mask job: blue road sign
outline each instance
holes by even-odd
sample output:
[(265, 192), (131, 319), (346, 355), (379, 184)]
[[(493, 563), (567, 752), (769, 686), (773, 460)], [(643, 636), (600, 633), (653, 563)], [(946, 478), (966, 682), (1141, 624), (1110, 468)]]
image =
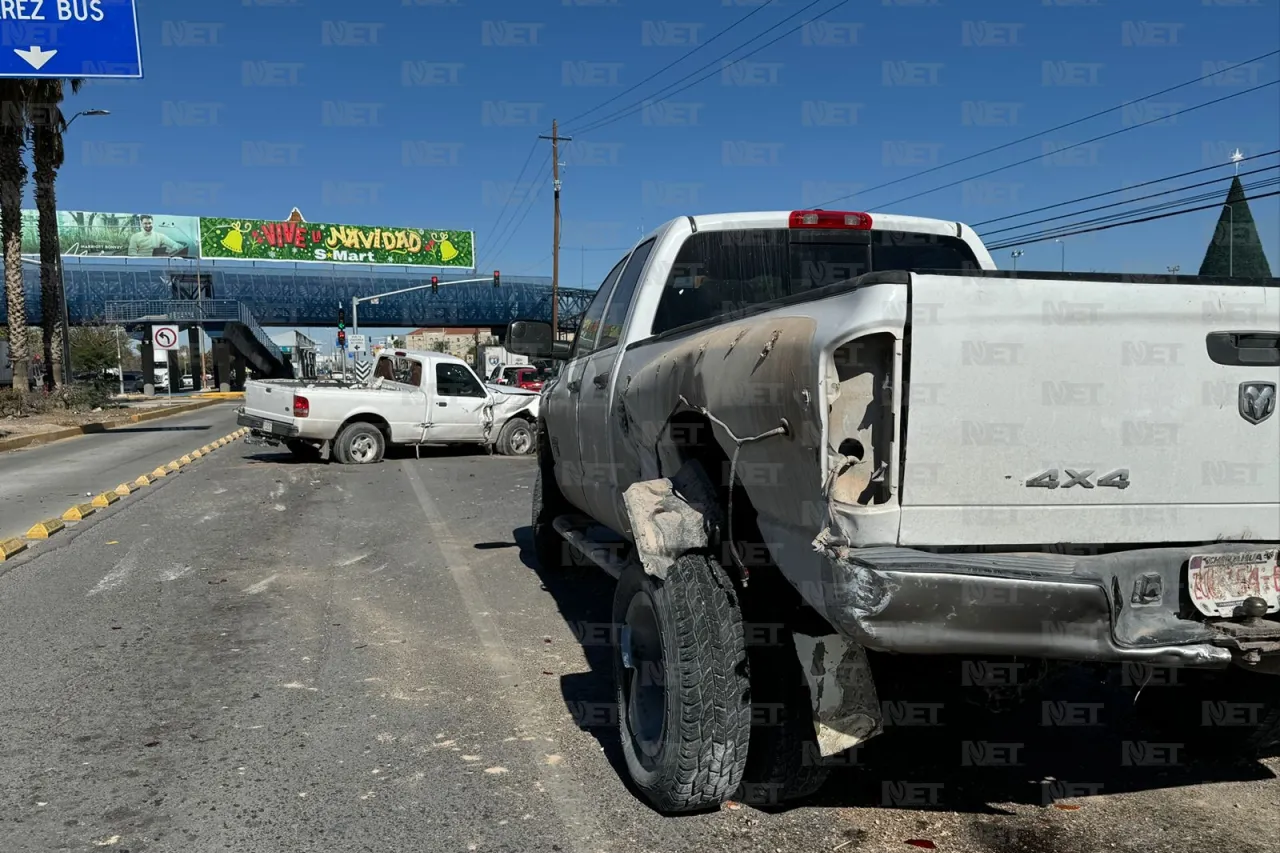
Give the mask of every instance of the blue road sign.
[(135, 0), (0, 0), (0, 77), (35, 78), (138, 78), (143, 77)]

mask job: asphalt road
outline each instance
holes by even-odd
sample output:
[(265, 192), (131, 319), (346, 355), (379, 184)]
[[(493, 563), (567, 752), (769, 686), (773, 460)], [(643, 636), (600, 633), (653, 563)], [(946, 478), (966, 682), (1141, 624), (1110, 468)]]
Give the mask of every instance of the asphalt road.
[(12, 536), (21, 537), (32, 524), (62, 513), (72, 505), (137, 478), (237, 429), (234, 412), (237, 404), (230, 403), (216, 405), (190, 413), (23, 449), (0, 453), (0, 539)]
[[(1003, 720), (962, 734), (1023, 742), (1019, 766), (1001, 769), (964, 767), (956, 744), (925, 729), (892, 732), (871, 743), (813, 804), (773, 813), (742, 807), (682, 818), (659, 817), (629, 792), (619, 772), (616, 740), (606, 722), (611, 691), (606, 650), (593, 640), (608, 613), (611, 580), (590, 571), (539, 572), (527, 550), (531, 460), (441, 451), (358, 468), (291, 461), (286, 455), (238, 444), (218, 451), (137, 498), (122, 502), (36, 555), (0, 565), (0, 850), (155, 853), (342, 851), (595, 851), (865, 853), (918, 850), (907, 843), (929, 841), (940, 851), (1071, 853), (1100, 851), (1264, 853), (1280, 838), (1280, 762), (1117, 769), (1118, 745), (1098, 729), (1047, 731)], [(1046, 806), (1037, 781), (1050, 774), (1062, 782), (1072, 810)], [(1067, 684), (1073, 699), (1088, 699), (1089, 684)]]

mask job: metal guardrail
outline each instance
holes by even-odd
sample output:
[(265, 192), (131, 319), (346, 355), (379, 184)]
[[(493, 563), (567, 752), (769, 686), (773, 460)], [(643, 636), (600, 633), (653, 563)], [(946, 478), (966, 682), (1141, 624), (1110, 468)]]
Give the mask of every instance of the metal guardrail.
[(104, 306), (104, 320), (109, 323), (170, 322), (200, 323), (205, 322), (236, 322), (247, 328), (258, 343), (280, 363), (284, 361), (283, 354), (243, 303), (235, 300), (219, 299), (200, 300), (147, 300), (106, 302)]

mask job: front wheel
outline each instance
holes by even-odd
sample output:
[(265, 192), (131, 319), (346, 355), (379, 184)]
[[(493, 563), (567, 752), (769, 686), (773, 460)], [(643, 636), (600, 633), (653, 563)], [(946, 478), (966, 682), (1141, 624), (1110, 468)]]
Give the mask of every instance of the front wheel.
[(747, 758), (751, 731), (751, 712), (744, 627), (737, 592), (727, 574), (716, 562), (701, 555), (682, 555), (670, 569), (665, 579), (660, 582), (635, 565), (624, 571), (616, 590), (613, 609), (615, 636), (614, 670), (622, 746), (628, 772), (635, 785), (661, 813), (682, 813), (718, 807), (739, 788)]
[(340, 432), (335, 442), (335, 449), (338, 460), (344, 464), (373, 464), (382, 460), (385, 450), (385, 440), (380, 430), (370, 423), (357, 422), (348, 425)]
[(532, 425), (522, 418), (512, 418), (502, 427), (497, 440), (497, 449), (501, 454), (510, 456), (527, 455), (532, 454), (537, 447)]

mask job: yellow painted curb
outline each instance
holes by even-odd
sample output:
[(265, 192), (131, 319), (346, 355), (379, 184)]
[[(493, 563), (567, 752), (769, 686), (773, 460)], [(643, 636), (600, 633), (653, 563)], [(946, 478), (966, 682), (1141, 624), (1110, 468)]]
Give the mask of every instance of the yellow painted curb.
[(201, 452), (206, 454), (211, 453), (214, 448), (211, 444), (207, 444), (199, 448)]
[[(118, 496), (127, 496), (135, 490), (130, 484), (122, 483), (121, 485), (117, 486), (113, 493)], [(145, 476), (139, 478), (139, 481), (146, 480)], [(135, 485), (138, 485), (138, 481), (135, 481)]]
[(137, 487), (144, 487), (150, 485), (152, 481), (148, 475), (142, 475), (132, 484)]
[(96, 512), (96, 508), (91, 504), (83, 504), (70, 507), (62, 516), (62, 521), (80, 521)]
[(226, 444), (226, 440), (221, 438), (214, 442), (214, 447), (220, 448)]
[(203, 451), (198, 449), (189, 454), (191, 458), (200, 458), (205, 455)]
[(120, 499), (120, 495), (116, 492), (105, 492), (93, 498), (92, 505), (97, 508), (103, 508), (111, 505)]
[(15, 538), (0, 540), (0, 563), (25, 550), (27, 546), (26, 542)]
[(165, 467), (167, 470), (175, 472), (180, 470), (181, 466), (180, 462), (176, 460), (169, 462)]
[(65, 528), (63, 521), (57, 518), (53, 518), (38, 523), (32, 526), (27, 533), (26, 538), (30, 540), (42, 540), (47, 539), (53, 534)]
[(191, 463), (193, 458), (191, 455), (183, 455), (178, 461), (181, 465), (186, 465)]
[(164, 467), (157, 467), (150, 475), (151, 478), (156, 479), (165, 477), (168, 473)]

